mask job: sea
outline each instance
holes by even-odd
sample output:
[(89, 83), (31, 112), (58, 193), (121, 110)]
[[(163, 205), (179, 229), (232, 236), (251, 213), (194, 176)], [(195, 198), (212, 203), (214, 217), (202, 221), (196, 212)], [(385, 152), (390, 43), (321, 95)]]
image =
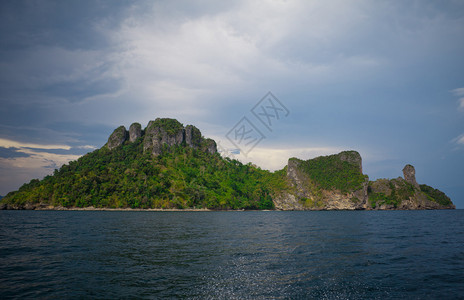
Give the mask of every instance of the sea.
[(215, 212), (91, 211), (0, 211), (0, 299), (231, 299), (464, 299), (464, 210), (428, 211), (223, 211)]

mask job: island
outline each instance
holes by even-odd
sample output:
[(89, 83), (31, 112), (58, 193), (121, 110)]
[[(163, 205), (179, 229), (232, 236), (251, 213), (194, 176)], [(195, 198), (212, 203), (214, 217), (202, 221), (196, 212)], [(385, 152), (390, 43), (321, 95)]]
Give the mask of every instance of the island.
[(177, 120), (168, 118), (157, 118), (144, 128), (138, 123), (131, 124), (128, 131), (123, 125), (115, 129), (104, 146), (73, 161), (41, 180), (34, 179), (0, 199), (0, 209), (27, 209), (32, 210), (57, 209), (132, 209), (235, 210), (402, 210), (425, 209), (455, 209), (452, 201), (442, 192), (427, 185), (416, 183), (415, 168), (408, 164), (403, 169), (403, 178), (370, 180), (363, 172), (361, 155), (356, 151), (344, 151), (340, 153), (306, 160), (291, 158), (283, 169), (273, 172), (262, 169), (250, 163), (244, 164), (237, 160), (221, 156), (214, 140), (203, 137), (200, 130), (192, 125), (185, 126)]

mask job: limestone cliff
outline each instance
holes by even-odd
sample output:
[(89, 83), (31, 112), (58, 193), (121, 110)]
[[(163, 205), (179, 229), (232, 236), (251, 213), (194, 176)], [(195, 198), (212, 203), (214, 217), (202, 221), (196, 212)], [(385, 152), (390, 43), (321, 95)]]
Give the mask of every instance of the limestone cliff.
[(369, 208), (374, 209), (433, 209), (454, 209), (455, 207), (447, 196), (442, 192), (425, 185), (419, 185), (416, 180), (415, 175), (415, 168), (408, 164), (403, 169), (403, 174), (404, 178), (399, 177), (395, 179), (379, 179), (369, 183), (368, 191), (369, 201)]
[(128, 132), (124, 126), (118, 127), (110, 136), (105, 146), (111, 150), (122, 145), (127, 141), (133, 143), (139, 138), (143, 137), (143, 150), (152, 152), (155, 156), (160, 154), (165, 150), (169, 150), (170, 147), (177, 145), (185, 145), (192, 148), (201, 150), (213, 154), (217, 152), (217, 148), (216, 144), (213, 140), (203, 138), (199, 129), (192, 125), (187, 125), (185, 128), (181, 123), (174, 119), (164, 118), (159, 118), (149, 122), (146, 128), (142, 131), (140, 123), (133, 123)]
[(52, 175), (40, 180), (35, 179), (0, 200), (0, 209), (58, 209), (65, 207), (106, 207), (248, 209), (309, 210), (379, 210), (402, 209), (455, 209), (450, 199), (442, 192), (427, 185), (417, 183), (415, 167), (408, 164), (403, 169), (404, 178), (369, 180), (368, 176), (363, 174), (362, 159), (357, 151), (344, 151), (337, 154), (306, 160), (290, 158), (285, 168), (273, 173), (250, 164), (244, 165), (238, 161), (220, 157), (217, 153), (217, 146), (214, 140), (204, 138), (199, 129), (192, 125), (184, 126), (175, 119), (158, 118), (149, 122), (145, 129), (138, 123), (131, 124), (128, 132), (124, 126), (118, 127), (109, 137), (105, 146), (63, 166)]
[(207, 152), (211, 154), (213, 154), (217, 152), (217, 145), (215, 141), (212, 139), (209, 138), (202, 140), (201, 145), (200, 144), (202, 151)]
[(108, 139), (108, 141), (106, 145), (110, 150), (120, 146), (127, 140), (128, 134), (125, 127), (121, 126), (116, 129), (113, 132)]
[(455, 209), (450, 199), (442, 192), (425, 185), (418, 185), (415, 176), (415, 168), (411, 165), (406, 165), (403, 170), (404, 178), (391, 179), (379, 179), (375, 181), (369, 181), (367, 175), (362, 174), (362, 159), (357, 151), (345, 151), (335, 155), (319, 157), (304, 161), (292, 157), (288, 162), (286, 179), (289, 189), (276, 193), (273, 198), (276, 209), (287, 210), (355, 210), (364, 209), (368, 210), (415, 209)]
[(130, 142), (134, 142), (139, 138), (142, 136), (141, 125), (138, 123), (132, 123), (129, 129), (129, 140)]
[(368, 179), (367, 175), (362, 174), (362, 162), (361, 157), (357, 151), (345, 151), (335, 155), (320, 157), (305, 161), (294, 158), (289, 159), (287, 167), (287, 179), (290, 189), (281, 193), (277, 193), (274, 198), (274, 202), (276, 209), (287, 210), (333, 210), (342, 209), (346, 210), (367, 209), (367, 195)]
[(403, 168), (403, 174), (405, 181), (417, 188), (419, 188), (419, 185), (416, 180), (415, 175), (415, 169), (412, 165), (408, 164)]
[(145, 134), (143, 144), (144, 151), (151, 151), (154, 155), (158, 155), (162, 153), (164, 147), (167, 149), (175, 145), (181, 145), (184, 140), (185, 135), (185, 131), (183, 125), (179, 122), (177, 120), (164, 118), (166, 119), (157, 118), (155, 121), (150, 121), (146, 129), (145, 130)]
[(185, 128), (185, 141), (187, 145), (193, 148), (198, 148), (200, 145), (202, 141), (202, 138), (201, 133), (199, 129), (192, 125), (187, 125)]

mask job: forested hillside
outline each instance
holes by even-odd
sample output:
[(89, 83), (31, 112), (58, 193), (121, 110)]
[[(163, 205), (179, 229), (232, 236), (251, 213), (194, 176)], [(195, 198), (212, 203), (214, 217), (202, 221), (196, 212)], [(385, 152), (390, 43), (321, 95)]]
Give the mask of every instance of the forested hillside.
[(118, 127), (110, 136), (105, 146), (63, 166), (42, 180), (35, 179), (24, 185), (17, 191), (11, 192), (0, 200), (0, 209), (32, 209), (77, 208), (92, 207), (96, 208), (219, 209), (280, 209), (284, 210), (361, 209), (432, 209), (455, 208), (450, 199), (442, 192), (426, 185), (416, 183), (414, 166), (408, 165), (403, 169), (404, 177), (392, 180), (380, 179), (372, 183), (362, 171), (362, 158), (357, 151), (344, 151), (337, 154), (305, 160), (290, 158), (286, 167), (276, 172), (271, 172), (252, 165), (222, 157), (217, 151), (215, 140), (203, 137), (199, 129), (191, 125), (184, 126), (175, 119), (158, 118), (142, 130), (140, 123), (131, 124), (128, 132), (124, 126)]
[(273, 173), (255, 167), (249, 164), (245, 165), (236, 160), (221, 157), (218, 153), (213, 154), (181, 145), (172, 147), (157, 157), (143, 150), (142, 137), (131, 143), (127, 142), (118, 148), (110, 150), (105, 147), (90, 153), (56, 171), (52, 176), (45, 177), (42, 181), (34, 180), (22, 186), (19, 191), (8, 194), (4, 202), (20, 206), (29, 203), (47, 203), (55, 206), (72, 207), (84, 207), (88, 206), (116, 208), (197, 208), (224, 209), (273, 209), (271, 194), (272, 189), (283, 185), (284, 171)]

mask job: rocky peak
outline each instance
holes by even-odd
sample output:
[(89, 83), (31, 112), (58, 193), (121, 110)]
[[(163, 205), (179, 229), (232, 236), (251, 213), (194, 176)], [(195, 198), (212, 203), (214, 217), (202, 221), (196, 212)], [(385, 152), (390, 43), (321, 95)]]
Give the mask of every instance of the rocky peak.
[(110, 136), (106, 145), (110, 150), (115, 148), (123, 144), (127, 139), (128, 135), (125, 127), (123, 126), (121, 126), (116, 129), (113, 132)]
[(413, 166), (408, 164), (403, 168), (404, 180), (401, 176), (395, 179), (378, 179), (375, 181), (369, 183), (369, 203), (371, 208), (376, 209), (451, 209), (455, 208), (450, 199), (442, 192), (425, 185), (418, 185), (415, 176), (415, 170)]
[(164, 147), (170, 147), (176, 145), (185, 145), (192, 148), (201, 150), (213, 154), (217, 152), (217, 148), (216, 143), (212, 140), (203, 138), (199, 129), (192, 125), (187, 125), (185, 128), (181, 123), (174, 119), (164, 118), (158, 118), (154, 121), (150, 121), (145, 131), (143, 145), (144, 151), (151, 151), (154, 155), (158, 155), (162, 153)]
[(132, 142), (136, 141), (136, 140), (142, 136), (141, 125), (138, 123), (134, 123), (130, 126), (129, 131), (129, 141)]
[(202, 138), (201, 133), (199, 129), (192, 125), (187, 125), (185, 128), (185, 141), (187, 145), (194, 148), (198, 148), (200, 146)]
[(300, 160), (296, 158), (291, 158), (288, 160), (287, 169), (287, 178), (289, 178), (293, 183), (297, 184), (299, 183), (299, 179), (297, 173), (297, 171), (300, 165)]
[(211, 154), (215, 154), (217, 151), (217, 145), (215, 141), (213, 139), (207, 138), (202, 141), (201, 147), (202, 151), (207, 152)]
[(154, 121), (150, 121), (146, 129), (145, 130), (145, 134), (143, 144), (144, 151), (151, 151), (154, 155), (158, 155), (162, 153), (163, 147), (165, 145), (169, 147), (176, 145), (180, 145), (184, 140), (184, 128), (182, 124), (174, 119), (162, 118), (158, 118)]
[[(323, 156), (304, 161), (296, 158), (292, 158), (288, 160), (287, 171), (287, 177), (288, 183), (292, 188), (276, 197), (275, 202), (276, 208), (285, 209), (291, 208), (296, 209), (364, 209), (367, 205), (367, 197), (368, 177), (362, 174), (361, 158), (358, 152), (354, 151), (346, 151), (338, 154), (327, 156)], [(336, 182), (345, 180), (344, 177), (349, 175), (353, 182), (358, 181), (358, 183), (348, 187), (339, 186)], [(347, 175), (341, 168), (342, 164), (344, 169), (345, 167), (354, 171)], [(340, 162), (347, 162), (351, 165), (348, 167)], [(329, 176), (323, 173), (329, 173)]]
[(419, 189), (420, 188), (419, 185), (416, 180), (415, 173), (415, 169), (412, 165), (408, 164), (403, 168), (403, 173), (405, 181), (411, 184), (417, 188)]
[(128, 132), (124, 126), (118, 127), (110, 136), (105, 146), (110, 150), (122, 145), (125, 141), (134, 142), (139, 138), (143, 136), (143, 151), (151, 151), (155, 156), (160, 155), (163, 151), (173, 146), (178, 145), (186, 146), (213, 154), (217, 153), (217, 146), (215, 141), (211, 139), (205, 139), (202, 135), (199, 129), (192, 125), (188, 125), (185, 127), (175, 119), (165, 118), (158, 118), (149, 122), (147, 126), (143, 132), (140, 123), (133, 123), (130, 127)]
[(362, 159), (360, 154), (356, 151), (352, 151), (354, 150), (350, 151), (344, 151), (338, 154), (341, 161), (346, 161), (357, 166), (358, 166), (360, 172), (362, 173)]

